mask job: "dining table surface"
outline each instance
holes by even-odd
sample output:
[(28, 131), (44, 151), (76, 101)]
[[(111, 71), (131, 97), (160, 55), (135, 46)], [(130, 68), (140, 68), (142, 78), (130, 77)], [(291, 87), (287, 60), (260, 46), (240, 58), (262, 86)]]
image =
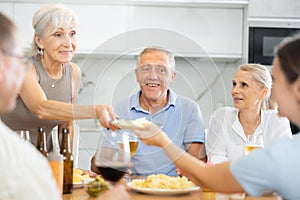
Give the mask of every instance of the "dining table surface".
[[(227, 194), (222, 194), (209, 191), (202, 191), (200, 188), (199, 190), (184, 194), (176, 195), (156, 195), (139, 193), (139, 192), (132, 190), (128, 188), (128, 191), (130, 195), (130, 199), (133, 200), (239, 200), (234, 198), (231, 195)], [(84, 188), (80, 187), (82, 188), (74, 188), (71, 194), (64, 194), (63, 196), (63, 200), (92, 200), (96, 198), (91, 198), (87, 193)], [(278, 200), (282, 199), (279, 196), (275, 195), (256, 197), (247, 196), (247, 195), (242, 199), (247, 200)], [(238, 199), (241, 200), (241, 198)]]

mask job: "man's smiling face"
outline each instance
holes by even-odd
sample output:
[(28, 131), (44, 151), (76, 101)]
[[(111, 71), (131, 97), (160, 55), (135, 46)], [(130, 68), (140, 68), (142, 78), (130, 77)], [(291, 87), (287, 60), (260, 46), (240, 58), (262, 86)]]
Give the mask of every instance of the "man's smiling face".
[(151, 51), (153, 52), (148, 52), (142, 55), (139, 61), (138, 65), (136, 69), (136, 79), (139, 84), (142, 91), (142, 94), (146, 100), (154, 102), (158, 102), (166, 98), (167, 95), (167, 91), (176, 75), (174, 68), (171, 68), (169, 56), (165, 52), (161, 51)]

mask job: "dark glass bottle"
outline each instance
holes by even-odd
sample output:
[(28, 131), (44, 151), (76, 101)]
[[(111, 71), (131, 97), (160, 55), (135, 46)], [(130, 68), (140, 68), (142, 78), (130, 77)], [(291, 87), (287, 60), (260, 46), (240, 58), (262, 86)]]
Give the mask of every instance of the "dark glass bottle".
[(36, 146), (39, 151), (46, 157), (48, 156), (48, 154), (46, 146), (46, 134), (43, 128), (41, 127), (39, 127), (38, 130), (37, 144), (37, 146)]
[(61, 153), (63, 156), (64, 160), (64, 164), (63, 183), (63, 194), (68, 194), (72, 192), (73, 186), (73, 157), (70, 148), (70, 138), (69, 129), (67, 128), (63, 128), (62, 131), (62, 138)]

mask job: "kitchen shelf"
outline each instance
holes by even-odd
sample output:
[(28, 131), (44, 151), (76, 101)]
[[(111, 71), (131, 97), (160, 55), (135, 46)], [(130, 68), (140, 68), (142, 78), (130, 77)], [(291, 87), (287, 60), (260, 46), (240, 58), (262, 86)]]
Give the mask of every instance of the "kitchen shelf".
[[(154, 6), (162, 6), (187, 7), (211, 7), (218, 8), (216, 7), (225, 8), (243, 8), (248, 5), (248, 0), (62, 0), (59, 2), (67, 4), (73, 4), (96, 5), (131, 5)], [(0, 0), (0, 2), (13, 3), (49, 3), (49, 0)]]
[(248, 26), (251, 27), (267, 27), (292, 28), (300, 28), (300, 19), (298, 18), (282, 18), (264, 17), (249, 17), (248, 20)]

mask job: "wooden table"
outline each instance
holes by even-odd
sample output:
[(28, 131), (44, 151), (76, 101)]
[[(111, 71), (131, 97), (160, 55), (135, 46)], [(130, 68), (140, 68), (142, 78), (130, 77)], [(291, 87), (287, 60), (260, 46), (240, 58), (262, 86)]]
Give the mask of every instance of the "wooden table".
[[(171, 196), (166, 196), (150, 195), (134, 192), (136, 191), (130, 191), (130, 199), (133, 200), (231, 200), (229, 195), (227, 195), (211, 192), (206, 192), (198, 191), (183, 195)], [(72, 194), (64, 195), (63, 196), (63, 200), (92, 200), (95, 198), (89, 198), (89, 196), (85, 191), (83, 188), (78, 188), (73, 190)], [(258, 198), (252, 197), (246, 196), (247, 197), (243, 200), (278, 200), (282, 198), (275, 196), (260, 197)]]

